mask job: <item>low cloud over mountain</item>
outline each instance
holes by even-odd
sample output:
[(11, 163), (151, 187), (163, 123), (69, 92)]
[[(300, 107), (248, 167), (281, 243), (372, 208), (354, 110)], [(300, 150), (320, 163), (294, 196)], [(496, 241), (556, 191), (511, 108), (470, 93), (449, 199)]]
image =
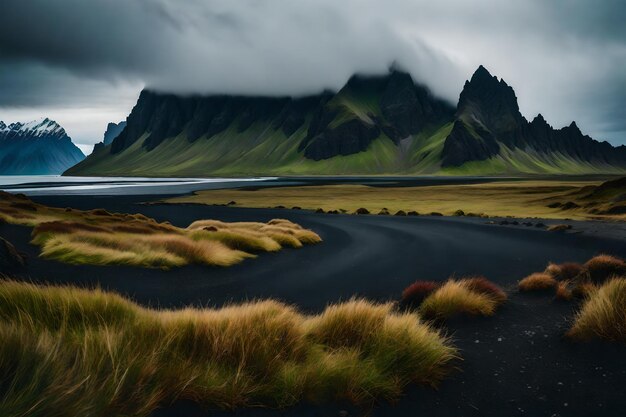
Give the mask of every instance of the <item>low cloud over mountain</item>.
[[(301, 0), (287, 1), (265, 0), (194, 0), (183, 2), (172, 0), (92, 0), (26, 1), (6, 0), (0, 18), (0, 104), (2, 112), (27, 112), (51, 114), (52, 109), (80, 108), (62, 121), (80, 143), (95, 143), (108, 122), (127, 112), (143, 86), (159, 91), (177, 93), (214, 93), (279, 95), (312, 93), (341, 87), (352, 73), (383, 73), (393, 61), (411, 73), (415, 79), (429, 86), (436, 95), (455, 103), (466, 76), (482, 62), (516, 86), (524, 114), (542, 113), (552, 123), (563, 126), (574, 119), (595, 137), (626, 144), (626, 28), (626, 5), (618, 0), (595, 2), (590, 0), (505, 2), (492, 0), (467, 1), (359, 0)], [(99, 126), (80, 126), (79, 119), (107, 112)]]

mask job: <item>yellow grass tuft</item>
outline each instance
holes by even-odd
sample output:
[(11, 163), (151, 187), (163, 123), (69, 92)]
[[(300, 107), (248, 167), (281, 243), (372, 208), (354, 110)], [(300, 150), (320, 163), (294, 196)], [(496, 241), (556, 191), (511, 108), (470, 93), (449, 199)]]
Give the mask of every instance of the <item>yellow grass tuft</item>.
[(462, 314), (471, 315), (492, 316), (498, 306), (502, 301), (495, 297), (485, 293), (473, 290), (469, 284), (468, 280), (457, 280), (449, 280), (423, 301), (418, 310), (423, 316), (428, 318), (443, 319)]
[(281, 249), (281, 244), (269, 236), (251, 231), (247, 231), (243, 229), (235, 230), (223, 229), (219, 229), (215, 231), (211, 230), (199, 230), (191, 232), (191, 237), (195, 240), (207, 240), (220, 242), (232, 249), (250, 252), (275, 252)]
[(537, 291), (552, 290), (556, 288), (557, 282), (555, 278), (547, 273), (534, 273), (521, 280), (518, 285), (519, 290), (524, 292)]
[(86, 290), (69, 287), (45, 287), (9, 281), (0, 281), (0, 379), (4, 388), (0, 395), (0, 415), (149, 415), (157, 408), (181, 399), (193, 400), (203, 407), (229, 408), (251, 406), (285, 407), (303, 400), (324, 401), (345, 399), (361, 404), (397, 399), (407, 383), (437, 384), (449, 369), (456, 352), (447, 339), (413, 315), (397, 313), (391, 304), (380, 305), (361, 300), (330, 306), (322, 314), (311, 316), (276, 301), (260, 301), (217, 309), (186, 309), (178, 311), (161, 311), (143, 308), (119, 296), (98, 290)]
[(600, 338), (612, 341), (626, 343), (626, 279), (622, 278), (615, 278), (606, 282), (595, 291), (591, 292), (588, 298), (583, 305), (581, 311), (576, 315), (573, 326), (568, 333), (571, 338), (582, 340), (589, 340), (595, 338)]
[(321, 238), (315, 233), (285, 219), (273, 219), (266, 223), (250, 222), (239, 222), (229, 223), (212, 220), (203, 220), (192, 223), (186, 230), (208, 232), (203, 238), (210, 239), (217, 239), (232, 247), (244, 250), (261, 251), (275, 251), (283, 247), (299, 248), (306, 244), (315, 244), (321, 242)]
[(217, 266), (229, 266), (254, 256), (245, 252), (231, 249), (222, 243), (215, 241), (194, 240), (187, 236), (168, 234), (160, 234), (142, 235), (118, 233), (77, 232), (77, 233), (55, 235), (46, 239), (42, 246), (42, 256), (68, 263), (77, 264), (108, 265), (132, 265), (136, 266), (169, 268), (190, 264), (203, 264)]

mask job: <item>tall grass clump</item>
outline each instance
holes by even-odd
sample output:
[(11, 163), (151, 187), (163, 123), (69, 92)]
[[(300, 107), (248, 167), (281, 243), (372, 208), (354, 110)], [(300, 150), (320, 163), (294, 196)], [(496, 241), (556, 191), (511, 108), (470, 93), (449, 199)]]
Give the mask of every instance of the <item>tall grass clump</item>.
[(498, 306), (506, 300), (506, 294), (498, 287), (494, 284), (489, 282), (485, 283), (484, 279), (468, 278), (457, 280), (450, 279), (423, 301), (418, 310), (420, 314), (427, 318), (438, 319), (445, 319), (456, 315), (489, 316), (494, 314)]
[(556, 286), (555, 295), (556, 300), (569, 301), (573, 298), (574, 294), (572, 290), (572, 285), (570, 281), (559, 281)]
[(519, 290), (523, 292), (539, 291), (543, 291), (554, 290), (557, 285), (557, 281), (551, 274), (545, 273), (534, 273), (526, 277), (519, 282), (518, 285)]
[(485, 295), (493, 300), (498, 304), (504, 303), (508, 298), (506, 293), (499, 286), (482, 276), (476, 276), (474, 277), (467, 277), (462, 280), (470, 291), (481, 294)]
[(602, 254), (592, 258), (584, 264), (589, 279), (594, 283), (601, 283), (614, 276), (626, 275), (626, 262), (619, 258), (610, 255)]
[(375, 304), (361, 299), (330, 306), (319, 315), (305, 315), (291, 307), (275, 301), (260, 301), (214, 309), (153, 310), (141, 307), (122, 297), (99, 290), (41, 286), (0, 280), (0, 416), (88, 415), (93, 416), (148, 416), (158, 407), (180, 400), (191, 400), (206, 408), (229, 408), (252, 406), (285, 407), (301, 401), (317, 402), (344, 399), (360, 404), (397, 399), (407, 383), (435, 384), (443, 378), (456, 354), (448, 339), (421, 321), (417, 315), (397, 312), (392, 304)]
[(441, 282), (427, 281), (423, 281), (419, 280), (410, 285), (403, 290), (401, 298), (401, 305), (405, 307), (416, 308), (431, 294), (441, 286)]
[(626, 278), (614, 278), (607, 281), (596, 290), (591, 293), (574, 319), (574, 323), (568, 334), (571, 338), (582, 340), (589, 340), (595, 338), (599, 338), (616, 342), (626, 343)]
[(571, 280), (577, 277), (587, 269), (584, 266), (578, 263), (570, 262), (560, 264), (550, 263), (544, 272), (559, 281), (564, 281)]

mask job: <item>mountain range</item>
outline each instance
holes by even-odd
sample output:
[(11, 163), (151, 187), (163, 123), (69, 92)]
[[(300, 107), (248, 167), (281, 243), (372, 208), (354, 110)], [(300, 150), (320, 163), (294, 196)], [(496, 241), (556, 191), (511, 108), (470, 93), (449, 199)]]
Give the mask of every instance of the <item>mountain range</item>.
[(13, 123), (7, 126), (4, 122), (0, 121), (0, 175), (25, 175), (60, 174), (84, 159), (85, 156), (79, 148), (75, 146), (63, 128), (56, 122), (47, 118), (24, 123)]
[(540, 114), (529, 122), (520, 112), (516, 95), (512, 87), (480, 66), (463, 87), (456, 107), (430, 93), (427, 87), (415, 82), (408, 73), (395, 69), (382, 76), (354, 76), (336, 93), (328, 92), (302, 97), (272, 97), (219, 95), (203, 96), (180, 96), (144, 90), (127, 119), (126, 125), (110, 144), (101, 145), (89, 157), (66, 172), (70, 175), (130, 175), (163, 176), (342, 174), (429, 174), (470, 175), (536, 173), (622, 173), (626, 171), (626, 146), (614, 147), (607, 142), (599, 142), (582, 133), (575, 123), (560, 129), (553, 129)]

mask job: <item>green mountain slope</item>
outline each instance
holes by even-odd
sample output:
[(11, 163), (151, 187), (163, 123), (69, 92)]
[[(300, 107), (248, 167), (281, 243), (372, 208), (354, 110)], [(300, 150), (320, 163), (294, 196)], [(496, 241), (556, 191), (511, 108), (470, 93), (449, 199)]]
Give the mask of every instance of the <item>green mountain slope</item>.
[(626, 173), (626, 147), (615, 148), (605, 142), (598, 142), (582, 134), (575, 124), (555, 131), (540, 115), (529, 123), (520, 113), (513, 89), (481, 67), (465, 85), (456, 110), (449, 104), (432, 96), (425, 87), (415, 83), (408, 74), (395, 70), (386, 75), (374, 77), (353, 76), (339, 92), (297, 98), (285, 97), (199, 96), (185, 97), (144, 91), (128, 118), (126, 126), (110, 145), (100, 146), (86, 159), (67, 171), (67, 175), (193, 176), (301, 175), (419, 175), (579, 174), (588, 173)]
[(354, 174), (383, 174), (434, 173), (439, 170), (439, 156), (446, 136), (450, 129), (449, 124), (437, 130), (431, 136), (417, 135), (408, 139), (409, 143), (397, 145), (386, 136), (379, 137), (364, 151), (345, 156), (341, 155), (319, 161), (308, 160), (297, 149), (306, 132), (302, 128), (287, 138), (282, 131), (269, 129), (265, 126), (253, 126), (243, 134), (236, 132), (236, 128), (230, 128), (207, 140), (197, 140), (190, 144), (184, 133), (166, 140), (158, 147), (146, 152), (140, 139), (122, 153), (110, 154), (108, 147), (94, 153), (84, 162), (69, 170), (66, 174), (81, 173), (79, 175), (186, 176), (224, 175), (229, 176), (252, 175), (294, 175), (317, 174), (335, 175)]

